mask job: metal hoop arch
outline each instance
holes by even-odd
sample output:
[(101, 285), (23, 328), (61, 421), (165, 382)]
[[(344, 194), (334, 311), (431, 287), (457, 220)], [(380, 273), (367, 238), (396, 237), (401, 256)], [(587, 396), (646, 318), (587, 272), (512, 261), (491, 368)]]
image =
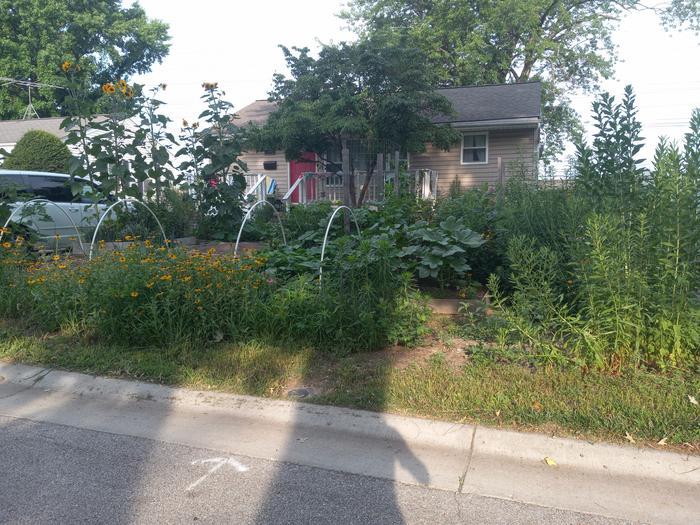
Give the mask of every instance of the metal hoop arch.
[[(26, 205), (34, 203), (44, 203), (53, 205), (63, 213), (70, 222), (77, 235), (78, 242), (83, 253), (85, 253), (84, 247), (79, 229), (68, 213), (55, 202), (47, 199), (39, 198), (35, 198), (21, 203), (19, 207), (12, 211), (12, 212), (6, 221), (0, 233), (0, 241), (2, 240), (5, 230), (15, 215), (21, 210), (23, 210)], [(23, 216), (18, 224), (22, 224)]]
[(246, 214), (239, 229), (234, 249), (234, 257), (237, 256), (238, 248), (243, 229), (247, 221), (250, 217), (253, 211), (258, 205), (263, 204), (267, 204), (271, 206), (279, 222), (283, 239), (284, 245), (287, 246), (286, 236), (281, 218), (276, 208), (268, 201), (264, 200), (260, 200), (253, 204)]
[(161, 223), (155, 213), (143, 202), (134, 198), (128, 198), (124, 199), (120, 199), (108, 207), (102, 215), (99, 220), (91, 241), (88, 260), (92, 260), (94, 245), (99, 229), (108, 213), (119, 204), (130, 203), (137, 203), (143, 206), (153, 217), (156, 221), (161, 231), (165, 243), (169, 248), (169, 242), (163, 228)]
[(325, 233), (322, 247), (320, 263), (319, 270), (319, 283), (322, 278), (322, 265), (324, 258), (325, 254), (325, 250), (327, 243), (329, 231), (335, 217), (340, 210), (345, 209), (349, 211), (352, 217), (355, 224), (358, 236), (361, 238), (361, 232), (355, 215), (352, 209), (345, 205), (341, 205), (335, 210), (331, 216), (327, 225)]

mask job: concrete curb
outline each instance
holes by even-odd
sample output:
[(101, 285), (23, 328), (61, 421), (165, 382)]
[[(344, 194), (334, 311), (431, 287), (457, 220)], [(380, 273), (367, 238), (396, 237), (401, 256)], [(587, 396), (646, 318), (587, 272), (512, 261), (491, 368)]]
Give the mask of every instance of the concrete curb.
[(472, 426), (365, 411), (280, 400), (276, 400), (210, 391), (199, 391), (142, 382), (101, 377), (23, 365), (0, 362), (0, 382), (5, 381), (26, 387), (80, 396), (103, 397), (122, 400), (142, 400), (187, 408), (203, 408), (220, 411), (234, 411), (238, 417), (263, 420), (282, 425), (293, 424), (298, 427), (320, 428), (380, 439), (393, 439), (397, 434), (407, 442), (431, 447), (466, 450), (475, 430)]
[(205, 408), (210, 411), (233, 412), (239, 417), (266, 421), (283, 425), (294, 425), (298, 428), (321, 429), (381, 440), (400, 439), (410, 445), (452, 450), (473, 462), (482, 458), (545, 467), (544, 457), (552, 458), (557, 466), (547, 466), (549, 470), (585, 471), (612, 477), (631, 477), (657, 481), (679, 483), (700, 487), (700, 457), (640, 448), (554, 437), (535, 433), (526, 433), (357, 410), (207, 391), (198, 391), (127, 380), (114, 379), (23, 365), (0, 362), (0, 381), (53, 392), (125, 401), (140, 400), (194, 409)]

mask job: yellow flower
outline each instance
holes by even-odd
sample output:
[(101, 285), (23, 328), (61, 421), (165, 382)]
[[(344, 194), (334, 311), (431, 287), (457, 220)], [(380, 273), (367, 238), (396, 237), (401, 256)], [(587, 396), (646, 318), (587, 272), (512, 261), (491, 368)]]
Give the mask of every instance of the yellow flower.
[(127, 241), (130, 241), (134, 239), (134, 237), (130, 235), (127, 235), (123, 238)]
[(140, 295), (139, 294), (137, 291), (132, 291), (130, 294), (130, 295), (132, 298), (136, 298)]
[(115, 88), (113, 84), (111, 83), (106, 83), (102, 85), (102, 91), (106, 94), (112, 94), (115, 92)]
[(63, 264), (62, 264), (58, 265), (59, 270), (60, 269), (64, 269), (67, 268), (67, 265)]
[(64, 61), (61, 67), (64, 72), (68, 72), (70, 70), (71, 66), (72, 65), (70, 61), (66, 60), (67, 61)]
[(127, 86), (128, 88), (126, 81), (125, 81), (122, 79), (121, 79), (116, 82), (116, 88), (117, 88), (124, 94), (126, 94)]
[(165, 281), (170, 281), (172, 280), (172, 276), (169, 274), (165, 274), (160, 277), (160, 280)]
[(12, 243), (5, 241), (7, 242), (3, 242), (2, 245), (4, 248), (8, 249), (12, 247)]
[(148, 282), (146, 285), (147, 288), (149, 289), (153, 287), (154, 286), (154, 282)]
[(192, 277), (190, 276), (184, 276), (181, 278), (181, 282), (186, 283), (186, 282), (190, 282), (192, 279)]
[(57, 261), (60, 260), (60, 256), (58, 255), (53, 255), (52, 258), (53, 261)]
[(126, 258), (124, 257), (120, 257), (119, 261), (123, 263), (126, 262)]
[(78, 281), (79, 284), (83, 284), (85, 283), (85, 279), (81, 278)]
[(144, 245), (149, 248), (152, 247), (152, 243), (149, 239), (145, 240)]
[(60, 240), (61, 237), (60, 234), (55, 234), (54, 237), (55, 240)]

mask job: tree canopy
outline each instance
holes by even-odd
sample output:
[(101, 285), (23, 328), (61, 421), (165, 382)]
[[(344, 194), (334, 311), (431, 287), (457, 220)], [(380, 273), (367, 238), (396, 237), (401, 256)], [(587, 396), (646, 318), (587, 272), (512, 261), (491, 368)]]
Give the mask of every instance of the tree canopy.
[(589, 90), (613, 74), (616, 56), (612, 35), (622, 15), (628, 11), (650, 9), (658, 13), (666, 28), (687, 28), (697, 32), (700, 28), (700, 3), (696, 0), (673, 0), (658, 8), (649, 8), (637, 0), (351, 0), (344, 16), (364, 39), (376, 33), (408, 32), (413, 40), (428, 56), (442, 86), (467, 85), (542, 80), (545, 124), (543, 130), (549, 151), (554, 153), (561, 149), (565, 137), (575, 131), (578, 119), (569, 104), (568, 94), (576, 90)]
[(296, 158), (309, 151), (321, 154), (334, 150), (338, 151), (349, 141), (362, 144), (367, 155), (367, 184), (376, 164), (376, 153), (395, 150), (423, 151), (427, 141), (446, 148), (457, 138), (449, 127), (434, 125), (430, 117), (439, 114), (452, 114), (450, 102), (434, 91), (436, 79), (433, 70), (427, 67), (425, 53), (410, 42), (406, 34), (375, 35), (357, 42), (322, 47), (317, 59), (310, 56), (308, 48), (283, 49), (291, 76), (275, 75), (271, 99), (279, 105), (260, 135), (268, 149), (284, 149), (288, 158)]
[[(31, 81), (60, 86), (66, 82), (60, 67), (66, 61), (74, 63), (79, 59), (82, 75), (86, 76), (92, 84), (97, 85), (117, 79), (128, 79), (131, 75), (147, 72), (155, 62), (160, 62), (168, 53), (168, 26), (161, 21), (148, 19), (143, 9), (136, 3), (129, 7), (122, 7), (121, 0), (0, 0), (0, 77)], [(0, 86), (0, 119), (20, 118), (28, 103), (27, 88), (11, 85)], [(44, 87), (32, 90), (32, 103), (41, 117), (65, 114), (62, 103), (68, 92), (57, 89)]]

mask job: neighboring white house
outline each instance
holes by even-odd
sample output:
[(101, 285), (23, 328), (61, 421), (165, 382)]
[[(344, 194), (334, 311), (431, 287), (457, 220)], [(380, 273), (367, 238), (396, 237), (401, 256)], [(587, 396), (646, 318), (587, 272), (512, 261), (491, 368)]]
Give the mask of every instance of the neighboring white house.
[[(66, 138), (67, 132), (59, 127), (66, 117), (50, 117), (46, 118), (19, 120), (0, 120), (0, 148), (10, 152), (26, 132), (30, 131), (39, 130), (48, 132), (56, 136), (62, 140)], [(0, 159), (2, 158), (2, 154), (0, 154)]]

